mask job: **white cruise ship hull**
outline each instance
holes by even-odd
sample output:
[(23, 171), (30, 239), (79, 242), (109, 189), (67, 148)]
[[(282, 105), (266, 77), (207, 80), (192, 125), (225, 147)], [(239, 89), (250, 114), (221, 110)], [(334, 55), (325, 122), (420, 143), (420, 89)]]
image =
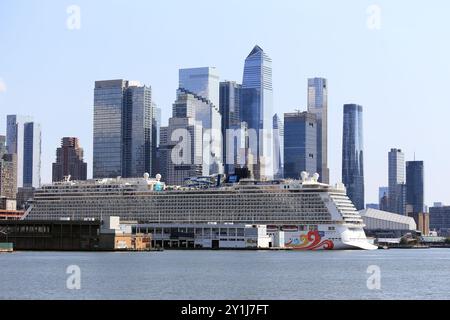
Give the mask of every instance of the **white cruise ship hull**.
[(379, 247), (369, 243), (362, 228), (354, 228), (337, 224), (335, 225), (319, 225), (318, 230), (304, 231), (284, 231), (284, 247), (296, 250), (348, 250), (352, 249), (375, 250)]

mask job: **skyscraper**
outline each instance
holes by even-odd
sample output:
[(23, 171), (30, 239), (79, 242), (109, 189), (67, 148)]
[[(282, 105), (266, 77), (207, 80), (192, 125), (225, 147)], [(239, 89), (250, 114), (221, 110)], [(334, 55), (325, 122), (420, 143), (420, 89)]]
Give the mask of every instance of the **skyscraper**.
[[(219, 108), (220, 103), (219, 100), (219, 76), (216, 69), (212, 67), (203, 67), (199, 68), (188, 68), (179, 70), (179, 87), (178, 91), (195, 94), (193, 95), (208, 102), (213, 107), (199, 106), (195, 107), (196, 121), (201, 121), (203, 128), (203, 141), (204, 139), (205, 160), (210, 162), (209, 169), (204, 166), (203, 171), (208, 170), (208, 174), (212, 174), (223, 173), (222, 130), (221, 128), (222, 124)], [(207, 153), (210, 157), (206, 157)]]
[(389, 174), (389, 194), (388, 198), (389, 204), (389, 211), (395, 213), (401, 214), (405, 214), (405, 186), (404, 188), (405, 180), (405, 166), (404, 153), (399, 149), (392, 148), (388, 155), (389, 164), (388, 168)]
[(411, 205), (414, 213), (420, 213), (424, 212), (424, 165), (423, 161), (406, 161), (406, 201), (407, 205)]
[(160, 145), (161, 127), (161, 108), (157, 107), (156, 103), (152, 103), (153, 107), (153, 113), (152, 120), (153, 118), (152, 129), (152, 172), (152, 176), (156, 176), (156, 174), (160, 173), (159, 170), (160, 167), (158, 163), (159, 161), (159, 155), (158, 150)]
[(216, 68), (212, 67), (202, 67), (198, 68), (185, 68), (179, 70), (179, 88), (185, 89), (210, 101), (215, 107), (219, 108), (219, 76)]
[(220, 83), (220, 99), (219, 106), (222, 122), (223, 156), (222, 157), (225, 167), (224, 173), (229, 175), (234, 173), (234, 162), (227, 158), (227, 153), (229, 156), (228, 158), (236, 156), (235, 152), (234, 143), (229, 144), (234, 146), (231, 150), (227, 149), (228, 139), (227, 141), (228, 136), (227, 132), (238, 130), (241, 126), (241, 117), (240, 113), (241, 107), (241, 88), (242, 86), (234, 81), (226, 81)]
[(316, 122), (316, 115), (306, 112), (296, 112), (292, 113), (284, 113), (284, 178), (300, 179), (300, 172), (305, 171), (312, 175), (317, 172), (317, 163), (316, 159), (317, 153), (317, 141), (316, 137), (317, 133)]
[(161, 145), (162, 151), (162, 157), (167, 162), (164, 166), (164, 172), (166, 175), (163, 179), (167, 184), (178, 185), (184, 184), (185, 179), (198, 176), (205, 176), (206, 171), (204, 162), (202, 144), (202, 135), (203, 129), (200, 123), (192, 117), (173, 117), (169, 119), (169, 125), (167, 128), (167, 143)]
[(381, 211), (389, 211), (389, 200), (388, 202), (389, 188), (387, 187), (379, 187), (379, 197), (378, 195), (379, 201), (379, 207)]
[(153, 105), (153, 117), (154, 125), (153, 123), (154, 128), (154, 132), (156, 132), (155, 137), (156, 147), (159, 147), (160, 141), (160, 132), (162, 120), (161, 118), (162, 118), (161, 108), (157, 107), (157, 106), (154, 102)]
[(5, 198), (8, 200), (16, 199), (17, 186), (17, 182), (16, 167), (17, 166), (16, 159), (16, 154), (8, 154), (6, 151), (6, 137), (1, 135), (0, 136), (0, 198)]
[(2, 135), (0, 135), (0, 157), (1, 159), (3, 155), (7, 153), (6, 142), (6, 136)]
[(52, 164), (52, 182), (62, 181), (66, 177), (70, 175), (71, 180), (87, 180), (87, 164), (83, 160), (83, 149), (80, 147), (78, 138), (74, 137), (65, 137), (61, 139), (61, 147), (57, 148), (56, 155), (56, 162)]
[(153, 133), (153, 114), (152, 93), (151, 88), (144, 85), (130, 83), (125, 93), (125, 98), (123, 124), (123, 167), (122, 176), (127, 177), (140, 177), (145, 173), (152, 173), (152, 160), (155, 151), (156, 145), (154, 145)]
[(276, 113), (273, 117), (273, 143), (274, 151), (273, 149), (274, 161), (274, 178), (278, 179), (283, 178), (284, 174), (283, 175), (284, 167), (284, 125), (280, 117)]
[(250, 141), (251, 148), (255, 153), (253, 155), (256, 163), (253, 165), (255, 179), (272, 179), (274, 175), (273, 156), (273, 98), (272, 75), (272, 59), (264, 52), (262, 48), (256, 45), (247, 57), (245, 61), (242, 88), (242, 120), (248, 124), (249, 131), (253, 130), (254, 134), (250, 133), (250, 137), (255, 136), (257, 141)]
[(177, 99), (173, 105), (173, 118), (192, 118), (202, 129), (202, 139), (201, 149), (203, 150), (202, 163), (203, 166), (202, 171), (205, 176), (221, 173), (223, 173), (222, 152), (221, 127), (221, 117), (218, 108), (207, 99), (183, 88), (179, 88), (177, 92)]
[(16, 165), (17, 167), (16, 158), (16, 154), (10, 154), (4, 153), (0, 158), (0, 198), (4, 197), (10, 200), (16, 199), (17, 188), (17, 184)]
[(328, 141), (327, 137), (328, 131), (328, 114), (327, 116), (328, 108), (328, 91), (327, 80), (323, 78), (312, 78), (308, 80), (308, 112), (315, 114), (317, 123), (317, 164), (318, 172), (320, 176), (319, 180), (325, 183), (329, 183), (328, 153)]
[(124, 80), (95, 81), (94, 98), (94, 123), (93, 146), (93, 177), (98, 178), (124, 176), (122, 177), (137, 177), (146, 172), (152, 173), (152, 160), (153, 110), (151, 88), (138, 83)]
[(357, 210), (363, 210), (365, 206), (364, 197), (364, 177), (363, 154), (363, 127), (362, 106), (355, 104), (344, 104), (343, 131), (342, 167), (342, 181), (347, 189), (347, 194), (354, 204)]
[(7, 115), (7, 150), (9, 154), (16, 154), (17, 168), (17, 187), (40, 187), (41, 181), (40, 173), (41, 167), (41, 128), (39, 124), (33, 121), (31, 117), (27, 116), (13, 115)]

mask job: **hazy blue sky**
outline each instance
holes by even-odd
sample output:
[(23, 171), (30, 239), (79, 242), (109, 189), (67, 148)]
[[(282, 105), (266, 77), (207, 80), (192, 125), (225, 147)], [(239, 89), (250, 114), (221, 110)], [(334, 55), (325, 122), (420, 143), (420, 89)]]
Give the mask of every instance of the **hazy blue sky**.
[[(51, 182), (51, 167), (60, 138), (64, 136), (79, 136), (84, 149), (90, 176), (92, 171), (93, 86), (95, 80), (122, 78), (139, 81), (152, 86), (154, 99), (163, 111), (163, 125), (167, 122), (175, 96), (179, 67), (216, 66), (222, 79), (242, 81), (244, 60), (255, 44), (259, 44), (273, 60), (274, 110), (280, 114), (297, 109), (305, 109), (307, 77), (326, 77), (329, 82), (329, 160), (332, 182), (341, 181), (342, 110), (344, 103), (358, 103), (364, 106), (364, 125), (366, 202), (377, 202), (378, 186), (387, 185), (387, 153), (392, 146), (405, 150), (407, 160), (425, 160), (426, 187), (426, 204), (441, 200), (450, 204), (448, 184), (450, 180), (449, 160), (450, 74), (450, 22), (448, 18), (450, 3), (446, 1), (368, 1), (364, 0), (294, 1), (235, 0), (227, 1), (200, 0), (158, 1), (105, 0), (85, 1), (34, 1), (0, 0), (0, 134), (5, 134), (6, 114), (30, 114), (42, 124), (43, 136), (42, 164), (43, 182)], [(74, 4), (81, 8), (81, 28), (73, 31), (67, 28), (67, 7)], [(380, 30), (368, 28), (368, 7), (375, 4), (381, 9)]]

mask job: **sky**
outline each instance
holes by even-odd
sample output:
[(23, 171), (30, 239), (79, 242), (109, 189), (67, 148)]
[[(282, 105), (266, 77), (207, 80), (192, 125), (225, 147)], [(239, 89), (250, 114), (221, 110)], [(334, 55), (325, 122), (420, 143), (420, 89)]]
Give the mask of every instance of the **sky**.
[[(35, 0), (0, 0), (0, 134), (6, 134), (6, 114), (29, 114), (42, 125), (42, 182), (51, 183), (51, 165), (61, 138), (65, 136), (79, 136), (88, 166), (88, 176), (92, 175), (93, 88), (95, 80), (118, 79), (137, 80), (152, 87), (154, 101), (162, 108), (163, 126), (167, 123), (176, 94), (179, 68), (211, 66), (217, 68), (222, 80), (242, 81), (244, 60), (256, 43), (273, 59), (274, 111), (280, 114), (298, 109), (306, 110), (308, 77), (324, 77), (328, 79), (329, 93), (329, 162), (331, 183), (341, 181), (343, 103), (356, 103), (363, 106), (364, 132), (364, 158), (366, 203), (378, 202), (378, 187), (388, 185), (388, 151), (394, 147), (404, 150), (406, 160), (423, 160), (425, 164), (425, 201), (429, 206), (438, 201), (450, 204), (447, 182), (450, 178), (447, 162), (450, 158), (449, 137), (450, 100), (449, 89), (450, 79), (449, 2), (436, 0), (426, 1), (397, 0), (391, 1), (343, 0), (288, 1), (250, 0), (243, 1), (181, 0), (147, 1), (127, 0), (65, 1)], [(79, 21), (75, 11), (70, 10), (73, 5), (79, 10)]]

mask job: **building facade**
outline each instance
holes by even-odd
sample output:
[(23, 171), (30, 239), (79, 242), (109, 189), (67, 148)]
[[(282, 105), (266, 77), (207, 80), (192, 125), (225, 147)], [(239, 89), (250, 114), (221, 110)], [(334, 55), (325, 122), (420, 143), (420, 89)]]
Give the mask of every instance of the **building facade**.
[(299, 179), (301, 171), (305, 171), (312, 175), (317, 172), (317, 163), (316, 159), (317, 153), (317, 141), (316, 136), (317, 132), (315, 115), (307, 112), (296, 112), (292, 113), (284, 113), (284, 178)]
[(256, 141), (250, 141), (251, 148), (253, 151), (254, 164), (253, 162), (254, 174), (255, 179), (272, 179), (274, 175), (273, 156), (273, 98), (272, 75), (272, 60), (259, 46), (255, 46), (245, 60), (242, 88), (242, 109), (241, 107), (242, 120), (247, 123), (249, 131), (255, 131), (249, 134), (252, 140), (256, 137)]
[[(6, 136), (0, 134), (0, 210), (10, 209), (10, 203), (16, 199), (17, 185), (16, 164), (16, 154), (8, 154), (6, 147)], [(13, 205), (14, 209), (15, 211), (15, 205)]]
[(156, 103), (152, 103), (153, 107), (152, 109), (153, 113), (152, 134), (152, 170), (151, 174), (154, 176), (159, 173), (159, 154), (158, 150), (160, 146), (161, 136), (161, 124), (162, 118), (161, 108), (157, 107)]
[(40, 124), (33, 122), (32, 118), (28, 116), (12, 115), (7, 115), (7, 135), (6, 139), (7, 143), (7, 153), (16, 155), (17, 169), (17, 187), (39, 187), (41, 184), (41, 129)]
[(362, 106), (355, 104), (344, 104), (343, 131), (342, 167), (342, 180), (347, 189), (347, 193), (350, 199), (354, 202), (355, 206), (358, 210), (363, 210), (365, 206), (364, 195), (364, 168), (363, 127), (363, 110)]
[[(205, 175), (223, 173), (223, 169), (222, 132), (222, 122), (219, 107), (220, 104), (219, 99), (219, 76), (216, 68), (210, 67), (202, 67), (200, 68), (188, 68), (179, 70), (179, 88), (177, 92), (177, 101), (174, 103), (177, 104), (179, 99), (185, 97), (183, 94), (192, 94), (194, 100), (192, 104), (187, 103), (187, 109), (188, 116), (193, 116), (195, 120), (200, 122), (203, 127), (204, 153), (204, 162), (203, 171)], [(174, 110), (173, 117), (180, 117), (180, 115), (176, 115)], [(184, 109), (183, 104), (180, 109)], [(199, 103), (200, 100), (205, 103)]]
[(405, 200), (406, 195), (405, 178), (405, 163), (404, 154), (400, 149), (392, 148), (388, 154), (389, 164), (388, 168), (389, 174), (389, 193), (388, 197), (389, 199), (389, 211), (394, 213), (403, 214), (405, 213)]
[(406, 161), (406, 204), (412, 206), (412, 213), (420, 213), (424, 212), (424, 165), (423, 161)]
[(450, 206), (443, 206), (439, 207), (430, 207), (429, 210), (429, 229), (432, 230), (440, 232), (438, 233), (448, 234), (450, 230)]
[[(221, 115), (222, 125), (222, 148), (223, 154), (222, 158), (224, 163), (224, 173), (228, 175), (233, 174), (235, 168), (234, 164), (235, 153), (234, 142), (227, 140), (228, 136), (232, 136), (230, 130), (233, 131), (237, 129), (241, 126), (241, 90), (242, 86), (234, 81), (226, 81), (224, 82), (220, 82), (219, 109)], [(228, 148), (228, 144), (233, 147)]]
[(273, 152), (274, 174), (274, 178), (279, 179), (284, 178), (284, 124), (281, 118), (276, 113), (273, 117)]
[(94, 92), (94, 113), (93, 162), (93, 178), (115, 177), (119, 176), (128, 177), (140, 176), (145, 172), (152, 173), (152, 153), (155, 153), (153, 141), (153, 109), (151, 87), (143, 86), (138, 83), (125, 80), (109, 80), (105, 81), (96, 81)]
[(219, 75), (215, 67), (201, 67), (199, 68), (185, 68), (179, 70), (179, 88), (185, 89), (191, 92), (208, 100), (217, 108), (219, 107)]
[(62, 181), (65, 177), (70, 176), (71, 180), (87, 180), (87, 164), (83, 160), (84, 152), (79, 143), (79, 139), (75, 137), (65, 137), (61, 139), (61, 147), (57, 148), (56, 155), (56, 162), (52, 164), (52, 182)]
[(329, 183), (328, 153), (328, 141), (327, 137), (328, 133), (328, 87), (327, 80), (323, 78), (312, 78), (308, 80), (308, 112), (312, 113), (316, 115), (317, 127), (317, 166), (321, 181), (325, 183)]
[[(206, 176), (223, 173), (221, 127), (221, 117), (218, 108), (207, 99), (185, 89), (181, 88), (177, 90), (177, 99), (173, 105), (172, 114), (172, 118), (177, 118), (181, 119), (190, 118), (195, 122), (184, 122), (190, 127), (195, 123), (195, 127), (201, 129), (201, 134), (198, 138), (195, 134), (195, 140), (190, 141), (195, 144), (190, 147), (201, 152), (201, 159), (194, 164), (202, 164), (202, 175)], [(169, 120), (169, 135), (172, 131)], [(177, 121), (177, 129), (184, 129), (179, 126)]]
[(0, 135), (0, 158), (5, 154), (7, 153), (6, 142), (6, 136), (2, 135)]
[(17, 158), (16, 154), (9, 154), (5, 153), (0, 156), (0, 198), (5, 198), (9, 200), (13, 200), (16, 199), (17, 187), (17, 176), (16, 172), (17, 162)]

